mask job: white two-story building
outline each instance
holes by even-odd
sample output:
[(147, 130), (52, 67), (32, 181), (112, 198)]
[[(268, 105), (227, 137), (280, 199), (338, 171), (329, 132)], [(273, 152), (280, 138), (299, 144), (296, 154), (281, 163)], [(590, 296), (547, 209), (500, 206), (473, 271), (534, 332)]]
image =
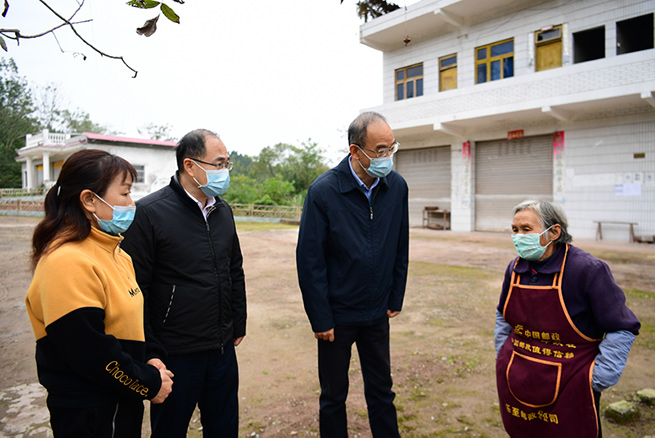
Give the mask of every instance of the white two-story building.
[(603, 221), (603, 239), (628, 240), (628, 227), (610, 222), (634, 223), (635, 235), (655, 236), (655, 95), (654, 0), (424, 0), (367, 22), (360, 27), (361, 43), (383, 52), (383, 105), (369, 109), (385, 114), (401, 146), (395, 158), (396, 169), (404, 176), (410, 186), (410, 221), (413, 226), (421, 225), (424, 207), (433, 206), (450, 211), (452, 230), (510, 230), (512, 206), (528, 198), (550, 199), (562, 203), (568, 216), (570, 232), (577, 238), (595, 238), (598, 221)]
[(166, 184), (177, 169), (175, 154), (175, 142), (167, 141), (138, 139), (92, 133), (70, 134), (51, 133), (45, 130), (43, 132), (26, 136), (26, 146), (18, 150), (17, 161), (21, 162), (23, 188), (33, 189), (42, 186), (49, 187), (56, 181), (64, 161), (75, 152), (84, 149), (101, 149), (124, 158), (134, 166), (137, 172), (137, 179), (134, 183), (132, 190), (133, 198), (137, 199), (147, 193)]

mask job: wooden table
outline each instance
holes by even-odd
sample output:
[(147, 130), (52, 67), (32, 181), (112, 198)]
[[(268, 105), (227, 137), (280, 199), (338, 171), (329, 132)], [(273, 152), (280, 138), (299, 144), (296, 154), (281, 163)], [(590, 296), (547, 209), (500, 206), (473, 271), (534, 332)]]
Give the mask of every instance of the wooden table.
[(423, 228), (441, 229), (445, 230), (450, 229), (450, 211), (446, 210), (424, 209), (423, 214)]
[(629, 225), (629, 242), (635, 242), (634, 226), (639, 224), (634, 222), (620, 221), (608, 221), (602, 220), (604, 221), (594, 221), (594, 223), (597, 223), (596, 240), (602, 240), (602, 224), (612, 224)]

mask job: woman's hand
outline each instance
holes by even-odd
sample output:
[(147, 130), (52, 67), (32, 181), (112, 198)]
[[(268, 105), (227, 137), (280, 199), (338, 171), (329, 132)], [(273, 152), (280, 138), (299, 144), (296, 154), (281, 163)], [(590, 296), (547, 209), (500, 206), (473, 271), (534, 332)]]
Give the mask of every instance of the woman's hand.
[(151, 401), (154, 404), (158, 404), (163, 403), (168, 396), (171, 392), (173, 383), (172, 378), (174, 376), (172, 372), (168, 370), (164, 369), (159, 370), (162, 382), (160, 389), (158, 393)]
[(158, 358), (154, 358), (147, 361), (147, 364), (155, 367), (159, 370), (165, 370), (167, 369), (164, 363)]

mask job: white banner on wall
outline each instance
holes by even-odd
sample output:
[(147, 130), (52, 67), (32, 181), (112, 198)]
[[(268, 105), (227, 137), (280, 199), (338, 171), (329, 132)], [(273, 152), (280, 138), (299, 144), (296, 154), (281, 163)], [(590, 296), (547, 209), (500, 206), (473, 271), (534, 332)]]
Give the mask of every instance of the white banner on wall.
[(615, 196), (641, 196), (642, 189), (642, 183), (629, 183), (625, 184), (615, 184)]

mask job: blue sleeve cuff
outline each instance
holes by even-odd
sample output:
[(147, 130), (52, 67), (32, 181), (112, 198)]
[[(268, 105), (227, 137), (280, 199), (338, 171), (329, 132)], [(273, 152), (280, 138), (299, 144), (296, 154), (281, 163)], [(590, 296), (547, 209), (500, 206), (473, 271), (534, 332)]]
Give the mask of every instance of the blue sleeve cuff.
[(496, 323), (494, 332), (495, 342), (495, 348), (497, 353), (496, 357), (508, 338), (512, 331), (511, 325), (506, 322), (503, 317), (500, 311), (496, 310)]
[(618, 383), (626, 364), (629, 352), (635, 339), (635, 335), (628, 331), (622, 330), (615, 332), (607, 333), (605, 337), (599, 345), (600, 353), (596, 356), (594, 369), (592, 375), (592, 388), (596, 391), (600, 392)]

